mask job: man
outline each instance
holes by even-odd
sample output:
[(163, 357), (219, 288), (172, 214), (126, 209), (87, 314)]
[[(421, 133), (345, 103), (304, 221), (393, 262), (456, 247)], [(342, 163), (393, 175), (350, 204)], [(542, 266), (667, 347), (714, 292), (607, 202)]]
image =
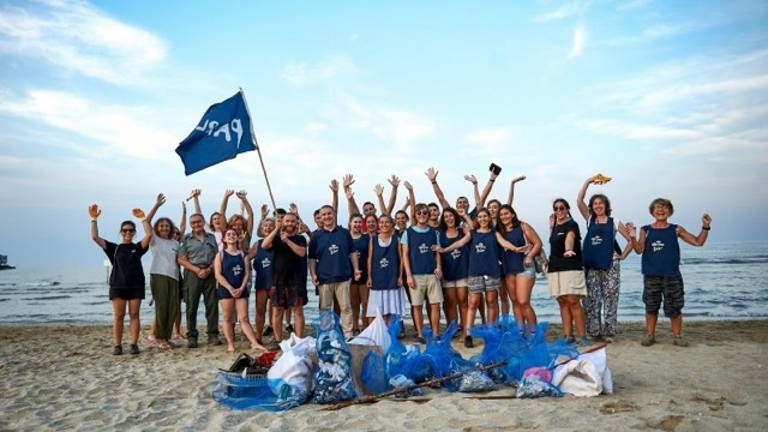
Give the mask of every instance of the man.
[(437, 231), (428, 225), (429, 215), (429, 209), (426, 204), (420, 203), (415, 205), (415, 216), (416, 224), (410, 227), (403, 233), (400, 241), (403, 248), (403, 262), (405, 267), (406, 279), (410, 294), (414, 320), (419, 341), (424, 343), (423, 332), (423, 315), (422, 306), (427, 300), (429, 311), (430, 324), (434, 335), (439, 335), (440, 305), (443, 301), (442, 289), (439, 281), (442, 276), (440, 255), (432, 249), (439, 244)]
[(303, 337), (304, 323), (303, 307), (307, 304), (308, 299), (306, 289), (306, 274), (302, 269), (307, 245), (305, 237), (298, 233), (298, 218), (295, 213), (286, 213), (282, 219), (282, 223), (277, 223), (276, 228), (262, 242), (263, 249), (274, 249), (273, 285), (270, 291), (270, 300), (272, 307), (272, 322), (274, 327), (275, 339), (278, 343), (283, 340), (282, 327), (283, 312), (288, 308), (293, 312), (296, 325), (296, 333), (298, 337)]
[(326, 205), (320, 208), (320, 215), (323, 225), (312, 237), (309, 248), (309, 259), (310, 271), (313, 283), (319, 287), (320, 302), (319, 307), (320, 311), (332, 309), (334, 297), (339, 305), (341, 315), (341, 325), (346, 337), (352, 337), (353, 328), (352, 313), (350, 298), (350, 286), (353, 273), (355, 281), (359, 280), (361, 275), (358, 259), (353, 247), (353, 240), (350, 233), (347, 229), (336, 225), (335, 213), (333, 207)]
[(182, 287), (182, 291), (186, 306), (186, 315), (188, 344), (189, 348), (198, 348), (197, 314), (201, 294), (203, 295), (207, 325), (208, 344), (219, 345), (223, 344), (218, 337), (218, 301), (212, 263), (218, 250), (217, 241), (213, 234), (204, 231), (204, 217), (200, 214), (195, 212), (190, 218), (190, 225), (192, 232), (187, 234), (183, 237), (179, 248), (177, 262), (185, 269)]

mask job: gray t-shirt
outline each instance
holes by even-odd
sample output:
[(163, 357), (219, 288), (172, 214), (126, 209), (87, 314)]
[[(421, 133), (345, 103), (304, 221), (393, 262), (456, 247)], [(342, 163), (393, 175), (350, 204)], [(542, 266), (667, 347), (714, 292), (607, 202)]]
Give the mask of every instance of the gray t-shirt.
[(206, 267), (211, 266), (218, 250), (218, 247), (215, 236), (209, 233), (204, 233), (202, 241), (195, 237), (193, 233), (186, 233), (182, 239), (177, 255), (178, 257), (185, 256), (191, 264), (202, 267)]
[(180, 247), (178, 240), (164, 239), (153, 235), (150, 245), (150, 251), (153, 257), (150, 270), (150, 274), (156, 274), (166, 276), (178, 281), (179, 279), (179, 266), (177, 263), (177, 254)]

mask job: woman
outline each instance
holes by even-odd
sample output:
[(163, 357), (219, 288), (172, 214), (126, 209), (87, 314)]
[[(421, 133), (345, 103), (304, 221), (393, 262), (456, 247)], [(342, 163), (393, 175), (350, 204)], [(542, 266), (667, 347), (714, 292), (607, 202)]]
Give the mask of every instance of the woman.
[(560, 310), (565, 338), (570, 342), (574, 342), (573, 331), (573, 323), (575, 322), (577, 333), (583, 346), (589, 343), (586, 335), (584, 313), (580, 301), (586, 294), (586, 288), (582, 264), (581, 239), (578, 224), (571, 218), (569, 204), (565, 199), (557, 198), (553, 204), (554, 214), (550, 215), (550, 256), (547, 276), (549, 296), (557, 298)]
[(250, 269), (240, 248), (240, 239), (235, 230), (230, 228), (225, 231), (224, 238), (225, 248), (217, 254), (214, 263), (215, 278), (218, 283), (218, 294), (219, 302), (223, 315), (222, 325), (227, 343), (227, 352), (234, 352), (234, 335), (233, 312), (237, 310), (237, 316), (243, 333), (251, 343), (251, 349), (266, 350), (256, 339), (248, 317), (248, 286), (250, 279)]
[[(254, 291), (255, 295), (255, 311), (256, 315), (255, 320), (255, 333), (259, 342), (264, 331), (265, 317), (267, 310), (267, 302), (269, 298), (269, 293), (272, 286), (274, 259), (274, 251), (271, 249), (266, 249), (262, 247), (263, 238), (269, 235), (275, 228), (275, 219), (268, 217), (263, 219), (257, 233), (262, 239), (258, 240), (249, 251), (249, 257), (253, 257), (252, 266), (255, 273)], [(271, 313), (270, 318), (271, 323)]]
[(534, 257), (541, 251), (542, 243), (536, 231), (528, 224), (519, 220), (515, 211), (511, 205), (505, 204), (498, 209), (497, 234), (497, 241), (503, 247), (502, 262), (502, 270), (508, 295), (512, 301), (513, 311), (517, 324), (521, 331), (535, 332), (537, 317), (530, 303), (531, 294), (535, 281), (535, 274)]
[(399, 246), (399, 242), (393, 231), (393, 220), (389, 215), (385, 214), (378, 217), (378, 234), (369, 236), (369, 248), (367, 262), (367, 284), (370, 288), (366, 314), (370, 324), (376, 315), (377, 309), (384, 317), (388, 326), (393, 315), (401, 316), (405, 313), (408, 303), (405, 290), (399, 281), (403, 279), (402, 275), (403, 269), (401, 265), (402, 257), (402, 250)]
[[(363, 264), (367, 263), (369, 244), (369, 234), (362, 234), (362, 224), (363, 220), (361, 214), (352, 214), (350, 217), (348, 227), (353, 240), (353, 246), (354, 250), (357, 254), (360, 267), (363, 272), (361, 277), (357, 281), (353, 280), (350, 286), (350, 301), (352, 309), (353, 321), (353, 334), (358, 334), (362, 329), (366, 327), (365, 318), (367, 309), (369, 290), (366, 282), (368, 278), (367, 271), (367, 267)], [(363, 321), (362, 327), (359, 321)], [(372, 230), (375, 234), (376, 229)]]
[[(459, 319), (461, 328), (464, 328), (468, 305), (467, 281), (469, 266), (469, 247), (466, 245), (446, 254), (441, 255), (443, 275), (442, 285), (444, 296), (444, 310), (447, 322), (455, 321)], [(440, 228), (439, 245), (443, 248), (447, 248), (464, 237), (469, 236), (471, 232), (466, 224), (462, 230), (459, 225), (462, 218), (457, 211), (452, 208), (445, 208), (442, 213), (440, 221)], [(457, 316), (457, 305), (459, 312)]]
[(378, 225), (378, 217), (374, 214), (370, 214), (364, 217), (365, 232), (369, 235), (376, 234)]
[(409, 224), (409, 220), (410, 218), (407, 212), (403, 210), (398, 210), (395, 215), (396, 227), (395, 232), (399, 239), (403, 232), (408, 228)]
[[(175, 227), (172, 221), (166, 217), (162, 217), (154, 225), (153, 234), (149, 246), (152, 253), (152, 262), (150, 270), (150, 285), (155, 305), (155, 330), (154, 334), (156, 342), (161, 349), (168, 349), (173, 348), (170, 341), (174, 324), (179, 311), (179, 267), (177, 261), (177, 254), (179, 247), (179, 241), (172, 238)], [(159, 205), (165, 204), (165, 197), (161, 195), (157, 197)], [(152, 220), (154, 214), (154, 207), (146, 219)]]
[(617, 315), (620, 287), (620, 261), (628, 255), (632, 247), (630, 242), (621, 254), (614, 253), (617, 228), (611, 215), (610, 200), (603, 194), (591, 195), (588, 206), (584, 200), (589, 184), (600, 184), (595, 175), (586, 180), (578, 193), (577, 202), (578, 207), (587, 224), (587, 232), (583, 242), (583, 264), (585, 269), (587, 293), (583, 303), (586, 310), (586, 326), (588, 335), (593, 338), (602, 338), (607, 342), (613, 342), (617, 332), (618, 324)]
[[(109, 298), (112, 304), (113, 312), (113, 338), (114, 342), (113, 355), (119, 355), (123, 353), (122, 345), (123, 327), (126, 305), (129, 309), (131, 341), (129, 349), (130, 354), (139, 354), (138, 341), (140, 329), (140, 323), (139, 316), (141, 301), (145, 296), (145, 278), (140, 258), (147, 252), (152, 235), (152, 229), (149, 218), (145, 217), (144, 212), (137, 208), (133, 209), (133, 215), (142, 221), (144, 235), (140, 242), (134, 244), (132, 241), (136, 233), (136, 224), (128, 219), (120, 224), (121, 243), (117, 244), (107, 241), (99, 236), (97, 220), (101, 213), (97, 204), (92, 204), (89, 208), (89, 214), (91, 222), (91, 239), (103, 249), (112, 265), (109, 281)], [(154, 214), (160, 204), (159, 200), (160, 196), (150, 213)]]
[[(477, 228), (471, 231), (469, 235), (455, 242), (447, 248), (438, 248), (437, 251), (442, 254), (449, 253), (469, 243), (469, 256), (468, 285), (470, 296), (465, 321), (464, 333), (465, 337), (464, 343), (465, 347), (470, 348), (474, 346), (470, 331), (474, 323), (475, 314), (484, 297), (488, 323), (496, 322), (498, 315), (498, 294), (500, 282), (499, 250), (495, 233), (492, 228), (490, 213), (486, 208), (478, 209), (476, 220)], [(472, 225), (469, 215), (464, 214), (467, 225)]]

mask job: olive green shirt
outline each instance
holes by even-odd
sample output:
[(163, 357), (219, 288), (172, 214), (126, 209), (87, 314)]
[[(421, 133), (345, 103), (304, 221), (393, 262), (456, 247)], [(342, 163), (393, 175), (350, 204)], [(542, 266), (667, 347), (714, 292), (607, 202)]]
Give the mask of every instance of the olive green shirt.
[(204, 233), (202, 241), (195, 237), (193, 233), (187, 233), (182, 238), (178, 251), (177, 257), (186, 256), (189, 262), (194, 265), (200, 267), (207, 267), (211, 265), (218, 251), (217, 241), (214, 235), (209, 233)]

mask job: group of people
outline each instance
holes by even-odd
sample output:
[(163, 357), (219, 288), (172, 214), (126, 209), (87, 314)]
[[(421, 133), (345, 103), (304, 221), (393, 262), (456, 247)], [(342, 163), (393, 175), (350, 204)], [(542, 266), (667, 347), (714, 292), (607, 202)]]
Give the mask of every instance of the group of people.
[[(206, 220), (199, 207), (200, 189), (191, 191), (195, 211), (189, 218), (190, 233), (186, 233), (186, 205), (182, 202), (182, 217), (178, 228), (167, 216), (151, 222), (166, 198), (160, 193), (148, 214), (135, 208), (132, 215), (141, 221), (145, 236), (135, 243), (136, 224), (128, 219), (120, 225), (120, 244), (100, 238), (97, 221), (101, 211), (95, 203), (89, 207), (92, 239), (104, 250), (113, 266), (109, 281), (114, 317), (114, 355), (122, 354), (123, 321), (127, 307), (130, 318), (130, 353), (139, 354), (139, 306), (146, 293), (141, 257), (151, 250), (150, 284), (156, 312), (149, 340), (166, 350), (185, 339), (189, 349), (198, 347), (197, 315), (201, 296), (205, 307), (207, 343), (219, 345), (219, 308), (223, 316), (221, 324), (229, 353), (234, 351), (234, 327), (237, 321), (253, 349), (274, 349), (283, 338), (283, 322), (301, 338), (304, 330), (304, 307), (308, 301), (307, 281), (311, 278), (322, 310), (334, 309), (340, 316), (343, 333), (351, 339), (380, 314), (389, 322), (410, 312), (418, 340), (423, 342), (425, 317), (434, 334), (440, 334), (441, 311), (447, 322), (460, 321), (466, 347), (474, 346), (470, 331), (479, 315), (483, 323), (493, 323), (511, 312), (524, 335), (533, 331), (538, 321), (530, 300), (537, 272), (547, 274), (548, 292), (559, 304), (565, 339), (587, 345), (591, 337), (612, 341), (617, 333), (617, 313), (620, 288), (620, 262), (633, 251), (641, 255), (647, 330), (643, 346), (655, 344), (655, 328), (660, 307), (671, 320), (674, 344), (688, 345), (682, 334), (683, 283), (680, 271), (679, 239), (696, 247), (705, 244), (712, 219), (705, 213), (698, 236), (668, 221), (674, 210), (671, 202), (659, 197), (648, 207), (654, 222), (637, 230), (633, 223), (615, 223), (609, 198), (599, 193), (585, 200), (589, 185), (606, 183), (606, 178), (600, 175), (586, 179), (576, 199), (579, 212), (587, 224), (583, 239), (578, 224), (572, 217), (567, 199), (555, 199), (549, 221), (549, 256), (544, 255), (541, 237), (531, 225), (520, 219), (513, 207), (515, 185), (526, 177), (512, 178), (506, 202), (488, 198), (501, 170), (492, 164), (490, 176), (481, 192), (476, 176), (464, 176), (473, 185), (474, 209), (466, 196), (459, 196), (452, 207), (437, 182), (438, 171), (431, 167), (426, 172), (437, 201), (428, 203), (417, 201), (411, 183), (403, 182), (408, 195), (404, 207), (395, 210), (400, 179), (394, 175), (388, 180), (391, 190), (388, 202), (384, 202), (384, 186), (374, 188), (379, 208), (369, 200), (359, 208), (352, 189), (355, 181), (351, 174), (330, 182), (332, 201), (314, 211), (314, 230), (302, 221), (295, 203), (287, 210), (276, 208), (270, 217), (267, 205), (262, 206), (258, 225), (246, 192), (225, 191), (220, 209)], [(340, 188), (346, 199), (349, 216), (346, 228), (338, 224)], [(241, 201), (241, 212), (227, 218), (228, 200), (234, 195)], [(255, 326), (250, 325), (248, 300), (252, 291), (255, 298)], [(185, 305), (187, 336), (180, 331), (181, 303)], [(618, 242), (620, 236), (627, 241), (622, 249)]]

